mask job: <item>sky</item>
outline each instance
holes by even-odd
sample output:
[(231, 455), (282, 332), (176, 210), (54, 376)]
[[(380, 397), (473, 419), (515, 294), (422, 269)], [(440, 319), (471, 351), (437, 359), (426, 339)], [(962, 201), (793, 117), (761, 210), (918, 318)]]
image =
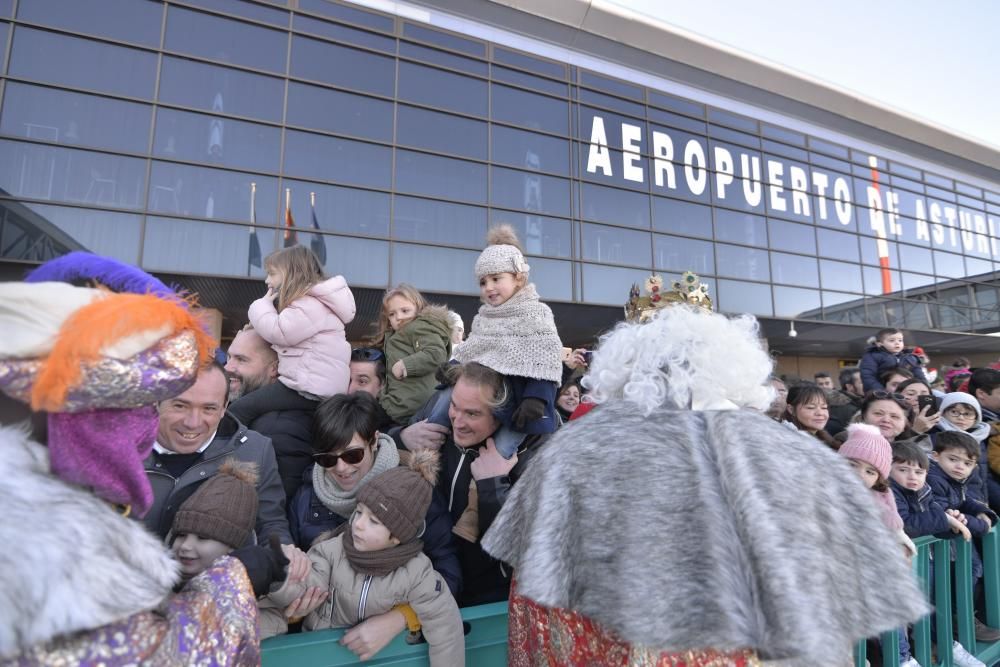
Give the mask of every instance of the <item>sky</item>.
[(1000, 7), (996, 0), (840, 0), (831, 3), (814, 0), (767, 0), (760, 2), (732, 0), (608, 0), (625, 7), (854, 92), (1000, 149)]

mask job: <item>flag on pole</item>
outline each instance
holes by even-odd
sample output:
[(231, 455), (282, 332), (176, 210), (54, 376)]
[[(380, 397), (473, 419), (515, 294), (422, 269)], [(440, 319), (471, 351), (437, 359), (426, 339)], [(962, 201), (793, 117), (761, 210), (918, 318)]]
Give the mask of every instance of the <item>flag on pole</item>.
[(316, 215), (315, 202), (315, 192), (310, 192), (311, 214), (311, 219), (312, 229), (316, 230), (313, 234), (310, 242), (310, 246), (312, 250), (317, 257), (321, 266), (326, 265), (327, 257), (325, 239), (323, 235), (317, 232), (321, 229)]
[(250, 219), (251, 223), (250, 230), (248, 261), (248, 276), (250, 271), (249, 267), (254, 266), (262, 269), (262, 258), (260, 242), (256, 230), (256, 224), (255, 201), (256, 183), (252, 181), (251, 186), (251, 202)]
[(284, 237), (283, 247), (287, 248), (297, 245), (297, 235), (290, 205), (290, 188), (286, 188), (286, 208)]

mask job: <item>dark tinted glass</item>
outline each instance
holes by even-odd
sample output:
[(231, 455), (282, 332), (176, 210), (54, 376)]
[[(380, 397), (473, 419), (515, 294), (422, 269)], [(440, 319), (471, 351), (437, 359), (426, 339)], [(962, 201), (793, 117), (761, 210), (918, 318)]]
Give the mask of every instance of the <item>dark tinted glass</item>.
[(271, 24), (277, 27), (288, 27), (288, 12), (240, 0), (185, 0), (190, 4), (214, 10), (220, 12)]
[(393, 248), (392, 269), (393, 280), (397, 282), (407, 282), (422, 290), (458, 293), (478, 293), (478, 286), (475, 279), (474, 265), (479, 253), (477, 251), (448, 249), (402, 243), (396, 243)]
[(290, 82), (288, 89), (287, 124), (347, 135), (374, 139), (388, 142), (392, 140), (393, 102), (294, 82)]
[(487, 198), (487, 165), (402, 150), (396, 152), (396, 189), (401, 192), (421, 194), (477, 203), (485, 203)]
[(440, 50), (401, 40), (399, 47), (399, 54), (401, 58), (405, 58), (423, 63), (431, 63), (484, 77), (488, 75), (489, 67), (486, 62), (469, 58)]
[(480, 247), (486, 235), (487, 223), (487, 209), (480, 207), (449, 203), (426, 199), (397, 196), (395, 199), (393, 217), (394, 221), (393, 234), (394, 238), (421, 242), (474, 247)]
[(773, 281), (796, 286), (811, 287), (819, 287), (818, 271), (816, 258), (782, 253), (770, 252), (772, 277)]
[(277, 172), (280, 150), (280, 130), (276, 127), (266, 126), (215, 116), (164, 109), (158, 111), (153, 153), (158, 156), (262, 171)]
[[(183, 220), (150, 216), (146, 221), (143, 251), (143, 267), (150, 270), (237, 276), (260, 275), (261, 269), (250, 264), (251, 229), (247, 226)], [(275, 230), (259, 229), (255, 233), (263, 258), (275, 249)]]
[(623, 301), (622, 294), (622, 286), (628, 286), (634, 283), (641, 284), (650, 276), (648, 270), (623, 268), (590, 264), (583, 264), (583, 298), (584, 302), (613, 305), (620, 308)]
[(324, 136), (288, 130), (286, 134), (284, 158), (285, 173), (300, 177), (366, 186), (388, 188), (391, 182), (391, 148), (350, 140)]
[[(278, 216), (277, 179), (225, 170), (154, 161), (152, 166), (148, 210), (161, 213), (211, 219), (250, 221), (252, 200), (255, 204), (257, 225), (274, 225), (284, 220)], [(251, 184), (256, 184), (255, 196)]]
[(620, 96), (639, 101), (643, 101), (643, 89), (639, 86), (581, 69), (579, 72), (579, 78), (582, 85), (605, 91)]
[(529, 213), (492, 209), (490, 214), (491, 224), (509, 224), (514, 227), (527, 255), (543, 255), (568, 258), (572, 256), (571, 235), (571, 223), (567, 220), (545, 217)]
[(342, 25), (319, 20), (297, 14), (294, 17), (293, 30), (301, 32), (309, 33), (329, 38), (339, 43), (362, 46), (391, 54), (395, 53), (396, 40), (391, 37)]
[[(356, 188), (333, 186), (285, 179), (282, 185), (290, 191), (290, 199), (296, 225), (301, 228), (313, 227), (313, 213), (311, 201), (315, 201), (315, 221), (321, 230), (384, 237), (389, 237), (390, 199), (389, 194)], [(282, 207), (284, 199), (282, 194)]]
[(389, 96), (393, 95), (395, 74), (395, 60), (391, 58), (360, 50), (302, 37), (294, 36), (292, 42), (291, 75), (343, 87)]
[(770, 286), (766, 285), (725, 280), (718, 280), (717, 299), (718, 307), (730, 312), (743, 313), (748, 313), (760, 316), (772, 316), (773, 310)]
[(821, 315), (820, 309), (821, 305), (820, 293), (815, 290), (786, 287), (775, 285), (773, 288), (775, 316), (808, 319), (820, 319)]
[(156, 56), (149, 52), (21, 27), (16, 30), (10, 60), (10, 75), (126, 96), (151, 99), (155, 82)]
[(647, 229), (650, 225), (649, 199), (647, 195), (585, 183), (582, 187), (583, 205), (583, 217), (587, 219)]
[(400, 104), (397, 110), (397, 129), (396, 140), (399, 145), (423, 148), (472, 158), (485, 160), (488, 155), (487, 123), (448, 114)]
[(284, 72), (287, 55), (287, 33), (212, 15), (171, 6), (168, 13), (165, 40), (165, 49), (195, 55), (219, 61), (275, 72)]
[(145, 160), (80, 150), (3, 140), (0, 144), (0, 155), (5, 156), (0, 162), (0, 189), (10, 195), (27, 198), (94, 204), (111, 208), (139, 208), (145, 185)]
[(141, 104), (9, 82), (5, 90), (3, 111), (0, 121), (0, 129), (3, 133), (71, 145), (90, 146), (145, 154), (148, 148), (151, 113), (151, 107)]
[(393, 31), (394, 21), (392, 17), (370, 12), (344, 5), (334, 3), (327, 0), (298, 0), (298, 5), (301, 10), (313, 12), (338, 19), (388, 32)]
[(567, 175), (569, 174), (569, 141), (545, 135), (518, 130), (494, 124), (492, 131), (492, 161), (531, 170)]
[(642, 104), (626, 100), (615, 96), (602, 93), (584, 88), (579, 88), (579, 98), (581, 102), (591, 104), (608, 109), (612, 109), (635, 117), (640, 118), (644, 115), (644, 108)]
[(690, 270), (702, 275), (715, 273), (715, 266), (713, 246), (711, 242), (695, 240), (682, 237), (654, 235), (654, 264), (656, 269), (672, 272), (682, 272)]
[(75, 207), (71, 208), (40, 204), (0, 201), (0, 219), (4, 220), (0, 234), (0, 250), (4, 258), (32, 261), (49, 258), (38, 254), (42, 247), (56, 255), (78, 250), (109, 256), (133, 264), (138, 263), (141, 231), (141, 221), (138, 215)]
[(682, 129), (699, 134), (706, 134), (706, 125), (704, 121), (694, 119), (674, 113), (664, 111), (651, 107), (647, 107), (647, 118), (652, 122)]
[(65, 29), (70, 31), (96, 35), (158, 48), (163, 7), (161, 3), (144, 0), (31, 0), (19, 2), (18, 19)]
[(488, 112), (487, 85), (485, 81), (408, 62), (400, 62), (398, 94), (400, 99), (479, 116), (486, 116)]
[(764, 137), (800, 147), (806, 147), (806, 138), (804, 134), (785, 129), (765, 124), (761, 124), (761, 132)]
[(633, 265), (648, 267), (651, 262), (651, 240), (649, 232), (642, 232), (585, 223), (583, 227), (583, 259), (605, 263)]
[(521, 53), (494, 46), (494, 61), (559, 79), (566, 79), (566, 64), (547, 61)]
[(5, 71), (4, 68), (6, 60), (7, 46), (10, 30), (10, 24), (5, 22), (0, 22), (0, 71)]
[(716, 243), (717, 275), (735, 278), (766, 281), (770, 278), (767, 251)]
[(406, 22), (403, 27), (403, 36), (433, 44), (481, 58), (486, 58), (486, 43), (460, 37), (456, 35), (432, 29)]
[(568, 102), (545, 96), (500, 85), (492, 84), (492, 119), (521, 126), (530, 129), (547, 131), (563, 135), (569, 134), (568, 124), (569, 110)]
[(767, 226), (764, 217), (718, 208), (715, 211), (715, 238), (720, 240), (763, 247), (767, 247)]
[(494, 65), (492, 69), (492, 76), (494, 80), (534, 89), (563, 97), (568, 95), (568, 87), (566, 83), (532, 75), (523, 72)]
[(708, 206), (677, 200), (657, 197), (653, 197), (653, 212), (654, 228), (658, 230), (706, 238), (712, 238), (712, 209)]
[(280, 79), (258, 75), (230, 68), (215, 66), (179, 58), (164, 57), (160, 76), (159, 101), (203, 110), (249, 117), (281, 123), (284, 83)]
[(572, 266), (570, 262), (530, 257), (530, 279), (536, 286), (539, 293), (545, 301), (572, 301), (573, 296), (572, 273)]
[(541, 175), (537, 173), (496, 167), (491, 167), (492, 180), (491, 195), (491, 204), (506, 208), (517, 208), (542, 214), (569, 216), (571, 204), (570, 199), (570, 181), (560, 178)]
[(326, 268), (327, 274), (342, 274), (350, 285), (367, 286), (385, 288), (388, 282), (389, 242), (346, 237), (328, 236), (325, 240), (328, 254)]
[(14, 0), (0, 0), (0, 16), (5, 17), (12, 17), (13, 13), (13, 4)]
[(675, 112), (701, 118), (705, 118), (705, 106), (691, 101), (659, 93), (651, 90), (647, 90), (647, 96), (649, 103)]

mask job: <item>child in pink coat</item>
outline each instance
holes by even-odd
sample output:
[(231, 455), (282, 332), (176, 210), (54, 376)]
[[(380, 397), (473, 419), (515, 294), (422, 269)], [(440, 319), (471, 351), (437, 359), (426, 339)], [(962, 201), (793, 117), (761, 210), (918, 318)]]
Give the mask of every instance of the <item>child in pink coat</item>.
[(318, 259), (309, 248), (297, 245), (276, 251), (265, 259), (267, 294), (253, 302), (249, 309), (249, 320), (254, 329), (277, 352), (279, 382), (257, 390), (273, 392), (274, 405), (280, 404), (281, 396), (291, 390), (309, 399), (319, 400), (347, 391), (349, 385), (351, 349), (345, 334), (345, 327), (355, 316), (356, 308), (353, 294), (342, 276), (326, 278)]

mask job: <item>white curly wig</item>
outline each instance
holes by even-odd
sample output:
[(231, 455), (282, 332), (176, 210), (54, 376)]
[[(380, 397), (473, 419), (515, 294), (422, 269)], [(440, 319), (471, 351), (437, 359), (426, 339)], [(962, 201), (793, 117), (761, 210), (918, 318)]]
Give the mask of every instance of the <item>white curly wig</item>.
[(674, 306), (663, 309), (644, 324), (621, 323), (602, 337), (589, 370), (582, 382), (589, 389), (591, 402), (602, 403), (620, 397), (637, 404), (645, 416), (659, 408), (718, 409), (722, 407), (750, 407), (765, 411), (775, 396), (768, 380), (774, 366), (759, 336), (758, 323), (753, 316), (743, 315), (732, 318), (687, 306)]

